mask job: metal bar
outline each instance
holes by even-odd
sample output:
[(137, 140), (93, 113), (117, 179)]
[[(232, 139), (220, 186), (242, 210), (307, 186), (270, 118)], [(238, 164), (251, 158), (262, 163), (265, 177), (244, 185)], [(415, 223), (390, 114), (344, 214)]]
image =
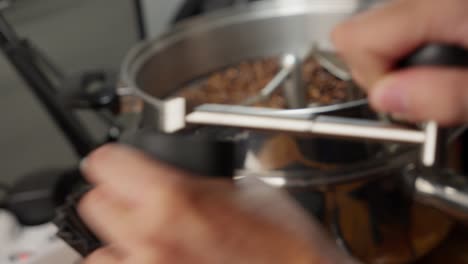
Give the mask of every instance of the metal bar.
[(422, 150), (421, 157), (423, 165), (427, 167), (435, 167), (442, 168), (447, 167), (447, 148), (449, 132), (447, 129), (440, 128), (437, 122), (433, 121), (425, 123), (425, 130), (426, 138), (425, 143)]
[(37, 56), (36, 51), (33, 51), (26, 41), (20, 39), (12, 28), (0, 13), (0, 47), (12, 65), (27, 84), (31, 91), (35, 94), (47, 111), (50, 114), (65, 136), (73, 146), (75, 151), (79, 156), (84, 157), (98, 145), (93, 138), (72, 111), (64, 106), (60, 101), (54, 85), (48, 77), (36, 62), (35, 57)]
[(426, 136), (424, 131), (419, 131), (391, 125), (385, 125), (379, 122), (361, 121), (355, 119), (330, 117), (321, 117), (311, 120), (306, 120), (249, 115), (247, 114), (231, 114), (202, 111), (196, 110), (186, 116), (186, 122), (192, 124), (196, 124), (237, 127), (253, 129), (310, 134), (325, 136), (331, 136), (342, 137), (352, 139), (364, 139), (406, 143), (421, 144), (425, 143)]
[(4, 16), (0, 14), (0, 45), (4, 45), (7, 43), (13, 45), (19, 45), (21, 41), (20, 40), (11, 26), (7, 21)]
[(314, 57), (322, 67), (326, 69), (330, 73), (337, 78), (343, 81), (351, 81), (352, 77), (350, 73), (345, 64), (341, 61), (339, 59), (335, 53), (319, 50), (317, 46), (314, 46), (312, 53)]
[(134, 0), (134, 4), (136, 19), (138, 30), (138, 35), (140, 40), (142, 40), (146, 39), (147, 35), (147, 31), (145, 22), (144, 5), (142, 1), (143, 0)]
[(35, 66), (15, 55), (11, 55), (9, 58), (11, 62), (15, 67), (18, 72), (30, 87), (32, 92), (36, 95), (48, 112), (53, 118), (65, 136), (73, 146), (75, 151), (79, 156), (84, 157), (97, 146), (94, 140), (75, 115), (68, 109), (63, 106), (57, 99), (57, 94), (51, 93), (49, 89), (50, 83)]
[(283, 67), (266, 86), (262, 89), (258, 95), (247, 99), (240, 104), (246, 106), (252, 105), (263, 100), (267, 99), (274, 91), (280, 87), (282, 83), (286, 80), (295, 68), (296, 60), (295, 55), (286, 55), (283, 59)]
[(375, 122), (369, 121), (364, 121), (356, 119), (320, 116), (314, 120), (315, 123), (312, 131), (314, 134), (338, 136), (352, 138), (361, 139), (380, 140), (394, 142), (421, 144), (425, 143), (426, 137), (425, 131), (415, 130), (399, 126), (386, 124), (376, 121)]
[(291, 55), (286, 55), (283, 59), (282, 63), (284, 67), (292, 68), (290, 73), (286, 79), (283, 83), (283, 93), (287, 103), (287, 107), (290, 109), (301, 109), (307, 107), (307, 95), (306, 88), (303, 82), (302, 73), (302, 61), (299, 60), (299, 58)]

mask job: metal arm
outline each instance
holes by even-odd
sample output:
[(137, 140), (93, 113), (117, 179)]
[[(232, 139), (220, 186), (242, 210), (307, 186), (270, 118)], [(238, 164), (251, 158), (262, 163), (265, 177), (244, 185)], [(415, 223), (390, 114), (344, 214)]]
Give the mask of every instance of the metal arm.
[(0, 12), (0, 48), (19, 74), (31, 90), (37, 97), (72, 145), (76, 153), (82, 157), (87, 155), (97, 145), (94, 141), (90, 134), (77, 117), (71, 110), (64, 106), (59, 98), (58, 87), (59, 82), (63, 77), (58, 69), (51, 63), (37, 50), (27, 41), (19, 37)]

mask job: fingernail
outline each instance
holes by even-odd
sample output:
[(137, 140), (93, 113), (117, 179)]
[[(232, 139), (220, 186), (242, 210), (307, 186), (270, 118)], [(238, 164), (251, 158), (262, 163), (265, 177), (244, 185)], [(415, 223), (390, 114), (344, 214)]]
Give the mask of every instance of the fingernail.
[(408, 103), (405, 86), (403, 86), (391, 77), (379, 82), (371, 92), (370, 99), (371, 102), (374, 107), (381, 111), (387, 112), (400, 117), (404, 117), (406, 112), (408, 111)]

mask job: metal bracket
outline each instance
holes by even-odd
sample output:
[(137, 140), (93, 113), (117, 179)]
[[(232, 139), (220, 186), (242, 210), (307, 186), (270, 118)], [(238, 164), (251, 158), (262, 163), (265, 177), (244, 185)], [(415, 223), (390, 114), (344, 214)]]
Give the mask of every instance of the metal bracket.
[(185, 107), (185, 98), (175, 98), (161, 104), (159, 122), (161, 130), (167, 133), (173, 133), (184, 128), (187, 124), (235, 127), (248, 129), (281, 132), (329, 137), (336, 137), (359, 140), (371, 140), (387, 142), (417, 144), (421, 145), (421, 161), (423, 165), (429, 167), (434, 166), (441, 151), (439, 147), (439, 130), (437, 122), (428, 122), (423, 130), (412, 129), (398, 125), (389, 124), (378, 121), (326, 116), (318, 116), (307, 119), (280, 117), (275, 116), (276, 110), (262, 110), (262, 115), (243, 111), (243, 107), (222, 105), (202, 105), (187, 114)]

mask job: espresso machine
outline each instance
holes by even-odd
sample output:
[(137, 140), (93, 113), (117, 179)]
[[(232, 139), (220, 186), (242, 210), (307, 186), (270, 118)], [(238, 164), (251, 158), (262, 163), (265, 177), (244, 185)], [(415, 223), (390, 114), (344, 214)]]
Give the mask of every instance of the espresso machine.
[[(89, 84), (96, 80), (101, 81), (100, 89), (90, 94), (77, 89), (67, 97), (74, 106), (83, 106), (110, 112), (118, 119), (125, 120), (125, 125), (114, 125), (109, 131), (109, 141), (116, 141), (139, 148), (158, 160), (194, 173), (236, 181), (253, 177), (271, 186), (285, 190), (313, 217), (319, 219), (341, 249), (366, 263), (413, 263), (422, 259), (441, 245), (457, 227), (457, 222), (466, 220), (468, 213), (467, 178), (453, 170), (452, 149), (464, 127), (446, 129), (431, 121), (423, 124), (410, 124), (371, 110), (364, 95), (355, 92), (357, 88), (347, 70), (334, 53), (328, 35), (337, 23), (369, 7), (369, 1), (347, 0), (295, 0), (291, 1), (256, 1), (232, 6), (181, 20), (167, 33), (153, 40), (144, 41), (129, 52), (123, 64), (119, 76), (96, 74), (88, 76)], [(226, 69), (242, 72), (236, 65), (268, 57), (277, 63), (276, 71), (259, 91), (236, 104), (210, 103), (192, 104), (189, 98), (178, 95), (179, 91)], [(78, 218), (75, 208), (81, 196), (90, 189), (77, 173), (71, 173), (60, 180), (60, 208), (55, 218), (59, 236), (84, 257), (102, 245)], [(307, 101), (307, 92), (301, 72), (311, 56), (327, 73), (346, 85), (347, 99), (318, 104)], [(423, 66), (464, 67), (468, 65), (468, 52), (463, 48), (430, 42), (402, 59), (396, 66), (402, 68)], [(78, 133), (72, 133), (71, 138), (86, 139), (75, 145), (82, 156), (97, 146)], [(257, 106), (279, 92), (285, 104), (280, 109)], [(64, 128), (73, 127), (74, 122), (59, 117)], [(21, 69), (26, 69), (13, 55), (9, 57)]]

